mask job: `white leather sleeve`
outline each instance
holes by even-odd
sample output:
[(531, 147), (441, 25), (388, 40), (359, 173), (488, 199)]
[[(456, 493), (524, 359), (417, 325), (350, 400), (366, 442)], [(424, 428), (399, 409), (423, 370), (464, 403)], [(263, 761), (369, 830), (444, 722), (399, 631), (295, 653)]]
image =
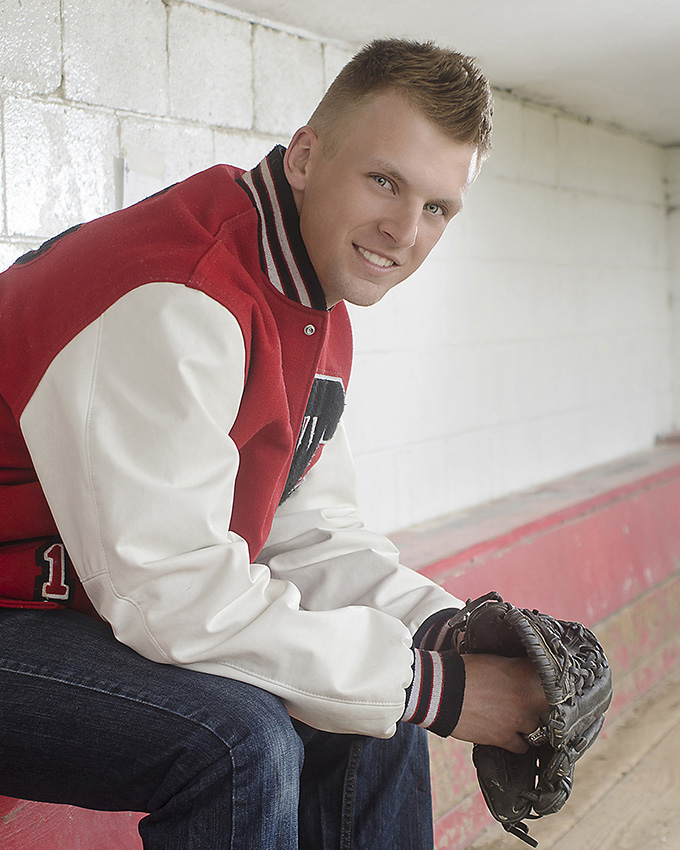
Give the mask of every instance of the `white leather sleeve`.
[[(342, 593), (335, 604), (330, 598), (343, 581), (335, 580), (317, 593), (311, 589), (315, 576), (299, 583), (309, 602), (301, 607), (295, 554), (273, 578), (266, 564), (250, 562), (247, 544), (228, 528), (239, 457), (229, 433), (238, 411), (244, 378), (244, 348), (240, 327), (230, 312), (201, 292), (168, 282), (145, 285), (124, 296), (77, 336), (53, 360), (22, 415), (21, 426), (42, 485), (64, 541), (88, 595), (103, 618), (110, 622), (118, 639), (150, 659), (244, 681), (282, 697), (292, 715), (319, 729), (389, 737), (404, 709), (404, 691), (412, 677), (411, 633), (398, 617), (413, 620), (412, 611), (428, 611), (432, 604), (418, 587), (401, 603), (397, 586), (387, 581), (384, 592), (362, 584), (355, 594)], [(302, 489), (290, 504), (305, 507), (295, 521), (297, 532), (285, 530), (281, 537), (300, 543), (301, 525), (309, 520)]]
[(366, 605), (388, 614), (404, 623), (412, 635), (430, 615), (447, 608), (461, 608), (464, 604), (425, 577), (399, 563), (398, 549), (385, 536), (368, 531), (357, 514), (354, 465), (342, 422), (332, 439), (326, 444), (320, 458), (290, 497), (278, 510), (268, 539), (258, 559), (269, 566), (274, 577), (291, 581), (300, 589), (303, 606), (308, 610), (327, 610), (338, 606)]

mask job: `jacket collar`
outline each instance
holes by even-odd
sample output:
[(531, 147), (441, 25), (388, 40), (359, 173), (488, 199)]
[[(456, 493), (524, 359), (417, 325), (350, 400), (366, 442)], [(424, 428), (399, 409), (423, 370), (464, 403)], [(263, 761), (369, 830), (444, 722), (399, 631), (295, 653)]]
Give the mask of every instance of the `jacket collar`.
[(242, 175), (237, 181), (247, 193), (259, 216), (259, 251), (262, 270), (275, 288), (292, 300), (305, 306), (320, 310), (327, 310), (325, 296), (309, 257), (300, 232), (299, 217), (292, 192), (285, 176), (283, 165), (284, 147), (276, 146), (258, 166)]

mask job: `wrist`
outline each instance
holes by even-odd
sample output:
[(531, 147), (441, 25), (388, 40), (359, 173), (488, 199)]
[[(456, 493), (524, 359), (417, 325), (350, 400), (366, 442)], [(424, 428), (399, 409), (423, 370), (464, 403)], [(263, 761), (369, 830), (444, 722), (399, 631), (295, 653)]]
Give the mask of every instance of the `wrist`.
[(465, 688), (465, 667), (461, 656), (454, 651), (439, 652), (415, 648), (414, 653), (413, 680), (406, 694), (406, 707), (402, 720), (413, 723), (443, 737), (450, 735), (457, 723), (461, 713)]

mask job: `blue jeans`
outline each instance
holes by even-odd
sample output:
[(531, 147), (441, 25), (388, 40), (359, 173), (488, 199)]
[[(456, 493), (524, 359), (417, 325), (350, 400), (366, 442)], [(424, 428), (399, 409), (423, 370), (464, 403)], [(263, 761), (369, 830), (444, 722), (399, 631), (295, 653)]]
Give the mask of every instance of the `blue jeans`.
[(0, 795), (67, 804), (93, 809), (147, 812), (139, 827), (145, 850), (412, 850), (431, 850), (433, 845), (429, 769), (425, 732), (402, 722), (390, 740), (320, 732), (291, 719), (279, 699), (251, 685), (149, 661), (115, 640), (108, 626), (72, 611), (46, 612), (0, 609)]

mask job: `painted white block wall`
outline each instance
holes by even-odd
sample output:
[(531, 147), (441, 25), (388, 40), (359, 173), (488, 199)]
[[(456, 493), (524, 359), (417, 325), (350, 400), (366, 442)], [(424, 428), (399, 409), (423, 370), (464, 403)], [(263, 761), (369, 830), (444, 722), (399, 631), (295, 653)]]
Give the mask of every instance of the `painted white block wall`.
[(673, 423), (674, 431), (680, 431), (680, 148), (667, 150), (667, 165), (666, 170), (668, 185), (668, 236), (670, 271), (670, 287), (669, 298), (671, 309), (672, 333), (673, 393)]
[[(411, 525), (645, 447), (680, 423), (680, 284), (676, 254), (672, 274), (669, 245), (679, 243), (678, 213), (666, 214), (665, 169), (674, 181), (677, 208), (680, 163), (672, 153), (549, 110), (498, 96), (495, 151), (470, 194), (466, 208), (423, 269), (374, 308), (352, 310), (358, 349), (346, 420), (355, 449), (360, 500), (368, 522), (383, 531)], [(302, 124), (351, 52), (348, 48), (234, 14), (221, 14), (210, 3), (154, 0), (34, 0), (30, 4), (9, 0), (0, 6), (0, 114), (4, 141), (0, 179), (0, 266), (71, 224), (111, 211), (121, 198), (120, 161), (148, 162), (154, 178), (166, 185), (221, 160), (249, 167)]]
[(63, 0), (63, 50), (64, 96), (70, 101), (100, 105), (156, 115), (165, 115), (168, 109), (168, 66), (166, 50), (166, 9), (158, 0), (119, 0), (115, 3), (84, 3), (80, 0)]
[(30, 4), (9, 0), (0, 6), (0, 111), (4, 142), (0, 180), (0, 265), (5, 266), (28, 248), (74, 224), (112, 211), (121, 198), (120, 161), (146, 159), (162, 184), (167, 185), (220, 161), (251, 168), (277, 143), (286, 143), (297, 126), (304, 122), (332, 78), (351, 55), (350, 50), (324, 40), (302, 37), (191, 2), (155, 0), (87, 0), (36, 0)]
[(61, 65), (62, 61), (61, 40), (60, 0), (35, 0), (29, 4), (14, 1), (0, 4), (0, 28), (2, 49), (0, 53), (0, 83), (3, 93), (18, 92), (33, 94), (48, 94), (56, 90), (61, 82)]
[(672, 317), (669, 308), (669, 269), (663, 151), (615, 132), (584, 124), (564, 114), (497, 96), (495, 149), (468, 197), (464, 212), (454, 222), (426, 266), (372, 310), (352, 309), (358, 354), (346, 422), (355, 450), (360, 497), (368, 521), (384, 530), (402, 528), (646, 448), (673, 427)]

